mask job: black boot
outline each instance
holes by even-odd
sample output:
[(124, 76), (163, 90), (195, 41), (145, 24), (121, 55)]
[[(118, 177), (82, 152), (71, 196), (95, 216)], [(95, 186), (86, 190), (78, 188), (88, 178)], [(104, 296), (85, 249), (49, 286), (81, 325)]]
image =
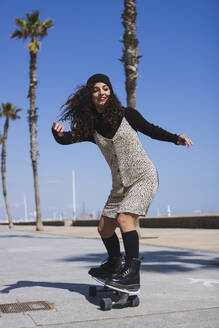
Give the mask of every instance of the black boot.
[(121, 289), (129, 289), (138, 290), (140, 287), (140, 267), (141, 261), (138, 259), (133, 258), (125, 261), (125, 263), (124, 267), (121, 272), (121, 273), (111, 278), (106, 280), (106, 285), (108, 285)]
[(116, 256), (118, 257), (109, 257), (106, 262), (105, 262), (98, 267), (91, 268), (88, 272), (91, 276), (98, 278), (106, 279), (110, 279), (115, 275), (119, 274), (120, 273), (122, 269), (122, 265), (121, 256)]

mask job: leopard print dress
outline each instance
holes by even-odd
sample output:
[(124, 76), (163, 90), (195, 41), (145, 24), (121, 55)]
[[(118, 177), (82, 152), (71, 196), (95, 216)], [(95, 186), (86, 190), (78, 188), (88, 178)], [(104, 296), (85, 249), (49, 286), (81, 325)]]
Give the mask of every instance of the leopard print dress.
[(117, 218), (119, 213), (130, 213), (138, 215), (146, 215), (148, 209), (156, 193), (159, 184), (157, 171), (153, 164), (145, 152), (139, 139), (137, 132), (129, 124), (124, 116), (117, 131), (112, 139), (104, 137), (95, 130), (94, 137), (95, 143), (97, 144), (111, 169), (112, 179), (112, 189), (103, 210), (102, 215), (111, 218)]

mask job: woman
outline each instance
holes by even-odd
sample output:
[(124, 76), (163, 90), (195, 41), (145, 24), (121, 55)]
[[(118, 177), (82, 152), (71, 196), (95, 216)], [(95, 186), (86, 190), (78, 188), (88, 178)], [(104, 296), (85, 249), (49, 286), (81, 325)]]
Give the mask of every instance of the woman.
[[(82, 87), (68, 99), (61, 114), (61, 121), (71, 120), (71, 131), (65, 133), (65, 126), (54, 122), (52, 129), (55, 140), (61, 144), (70, 144), (85, 141), (93, 142), (99, 147), (110, 167), (112, 175), (112, 190), (104, 207), (98, 228), (99, 233), (108, 253), (108, 260), (99, 266), (89, 270), (90, 275), (107, 280), (107, 284), (118, 288), (135, 290), (140, 288), (140, 279), (139, 240), (135, 225), (136, 219), (141, 215), (145, 215), (158, 187), (158, 175), (155, 167), (144, 151), (137, 133), (139, 131), (152, 138), (190, 147), (193, 143), (190, 139), (183, 135), (172, 134), (146, 121), (137, 110), (130, 108), (123, 108), (121, 104), (115, 95), (109, 78), (103, 74), (95, 74), (89, 78), (86, 85)], [(125, 265), (121, 265), (120, 242), (115, 232), (116, 226), (120, 227), (125, 251)]]

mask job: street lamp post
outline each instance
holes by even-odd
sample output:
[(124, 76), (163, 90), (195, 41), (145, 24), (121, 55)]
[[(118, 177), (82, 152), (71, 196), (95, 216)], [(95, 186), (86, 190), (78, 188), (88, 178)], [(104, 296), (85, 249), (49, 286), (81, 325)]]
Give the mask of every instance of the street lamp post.
[(26, 222), (28, 220), (27, 213), (27, 204), (26, 197), (26, 193), (24, 193), (24, 215), (25, 213), (24, 221)]
[(76, 198), (75, 183), (75, 172), (76, 171), (72, 170), (72, 194), (73, 200), (72, 198), (73, 204), (72, 202), (73, 208), (73, 221), (76, 221)]

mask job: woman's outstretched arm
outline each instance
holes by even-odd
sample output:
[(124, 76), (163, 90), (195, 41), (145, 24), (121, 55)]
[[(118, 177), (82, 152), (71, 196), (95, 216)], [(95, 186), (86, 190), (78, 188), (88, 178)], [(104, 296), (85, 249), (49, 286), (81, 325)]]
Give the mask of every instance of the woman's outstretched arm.
[(71, 133), (69, 132), (65, 132), (65, 126), (59, 123), (53, 122), (52, 128), (52, 132), (55, 139), (59, 144), (66, 145), (71, 144), (75, 142), (73, 137)]
[(161, 128), (160, 127), (150, 123), (136, 110), (129, 107), (125, 109), (125, 116), (128, 121), (130, 124), (135, 130), (147, 135), (153, 139), (164, 141), (172, 142), (178, 145), (188, 146), (188, 148), (192, 145), (192, 141), (188, 138), (182, 134), (180, 135), (174, 134), (167, 131)]
[(53, 122), (52, 128), (52, 132), (55, 139), (58, 143), (63, 145), (67, 145), (79, 142), (88, 141), (95, 143), (94, 138), (92, 137), (88, 137), (86, 138), (81, 135), (77, 136), (79, 135), (75, 133), (74, 130), (65, 132), (66, 127), (63, 125), (59, 123)]

